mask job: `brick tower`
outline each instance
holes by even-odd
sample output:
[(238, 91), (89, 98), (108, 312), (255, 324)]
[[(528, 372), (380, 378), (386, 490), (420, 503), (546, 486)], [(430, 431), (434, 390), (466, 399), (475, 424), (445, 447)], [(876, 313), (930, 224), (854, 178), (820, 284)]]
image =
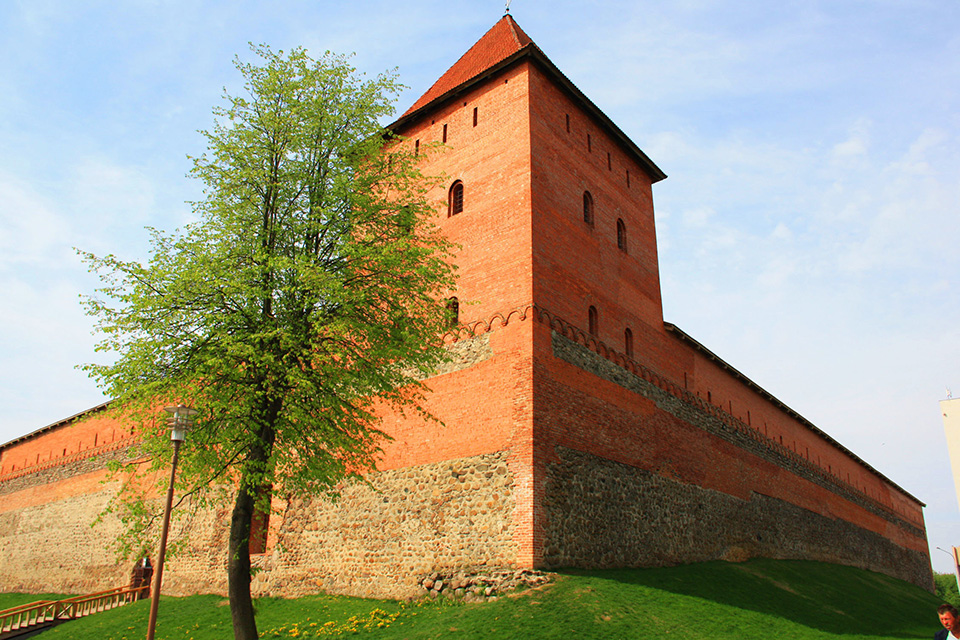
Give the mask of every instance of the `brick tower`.
[(431, 406), (446, 422), (417, 446), (423, 425), (397, 422), (385, 466), (407, 466), (505, 451), (514, 480), (515, 511), (511, 519), (517, 564), (534, 567), (652, 565), (757, 555), (822, 559), (876, 569), (927, 585), (931, 579), (921, 503), (676, 327), (663, 321), (651, 186), (666, 175), (551, 62), (509, 15), (504, 16), (390, 127), (412, 145), (441, 140), (448, 149), (425, 160), (425, 172), (447, 176), (446, 208), (437, 219), (446, 234), (461, 246), (458, 297), (461, 322), (487, 340), (487, 355), (462, 369), (431, 379)]
[[(364, 595), (411, 595), (418, 577), (435, 570), (466, 571), (484, 567), (649, 566), (758, 556), (823, 560), (871, 569), (932, 588), (922, 503), (662, 317), (651, 186), (666, 175), (562, 73), (506, 14), (390, 127), (412, 147), (425, 149), (422, 170), (447, 181), (434, 195), (443, 202), (435, 221), (457, 245), (459, 330), (449, 336), (452, 360), (427, 383), (429, 411), (443, 423), (425, 422), (418, 416), (386, 414), (382, 427), (392, 438), (368, 483), (348, 485), (336, 504), (321, 499), (276, 501), (257, 548), (254, 593), (295, 595), (323, 590)], [(121, 527), (108, 517), (96, 532), (88, 524), (118, 488), (100, 483), (107, 460), (136, 455), (132, 432), (101, 406), (0, 446), (0, 570), (8, 590), (78, 592), (109, 588), (125, 575), (104, 545)], [(212, 510), (195, 514), (174, 537), (190, 540), (188, 550), (167, 566), (165, 593), (224, 592), (225, 514)], [(446, 144), (443, 152), (425, 152), (435, 140)], [(60, 538), (75, 541), (70, 548), (48, 544)], [(59, 566), (56, 575), (33, 569)]]

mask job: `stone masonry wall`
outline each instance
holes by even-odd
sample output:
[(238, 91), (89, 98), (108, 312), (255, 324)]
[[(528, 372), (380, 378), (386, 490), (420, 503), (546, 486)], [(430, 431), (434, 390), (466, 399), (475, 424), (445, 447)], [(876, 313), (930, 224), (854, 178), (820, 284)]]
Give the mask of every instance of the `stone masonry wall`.
[[(118, 563), (108, 544), (120, 534), (121, 524), (114, 518), (108, 518), (94, 529), (91, 525), (96, 515), (104, 509), (116, 490), (116, 484), (103, 484), (104, 474), (99, 471), (48, 485), (21, 489), (25, 493), (44, 491), (54, 498), (40, 503), (0, 512), (0, 592), (48, 592), (82, 594), (122, 585), (128, 581), (133, 563)], [(6, 494), (0, 500), (9, 500), (17, 496)]]
[[(418, 577), (431, 571), (515, 567), (517, 552), (513, 531), (514, 479), (508, 467), (508, 453), (501, 452), (371, 474), (366, 482), (356, 481), (346, 484), (338, 501), (319, 498), (290, 500), (271, 516), (271, 532), (267, 553), (252, 558), (257, 571), (252, 585), (255, 596), (268, 595), (296, 596), (324, 591), (371, 597), (405, 597), (419, 593)], [(0, 591), (87, 593), (127, 583), (132, 562), (118, 562), (108, 546), (122, 531), (116, 518), (108, 517), (94, 528), (90, 524), (118, 489), (116, 484), (102, 484), (101, 472), (32, 488), (48, 492), (54, 499), (0, 513)], [(226, 593), (226, 552), (230, 510), (226, 507), (191, 513), (171, 523), (171, 542), (188, 541), (181, 553), (168, 558), (164, 575), (164, 594), (181, 595), (196, 593)]]
[(278, 548), (263, 558), (263, 569), (252, 584), (256, 592), (289, 595), (322, 591), (368, 596), (401, 597), (419, 594), (418, 576), (434, 571), (467, 570), (478, 568), (508, 568), (516, 566), (517, 548), (514, 539), (514, 479), (508, 467), (508, 454), (503, 452), (380, 473), (370, 478), (369, 484), (351, 483), (337, 503), (316, 499), (291, 502), (284, 511), (277, 538)]
[(545, 560), (547, 567), (588, 567), (661, 566), (720, 559), (737, 561), (756, 556), (785, 559), (808, 559), (848, 565), (884, 573), (926, 587), (930, 579), (926, 555), (899, 547), (880, 535), (865, 530), (843, 520), (827, 518), (778, 499), (754, 493), (748, 501), (577, 451), (558, 448), (559, 462), (548, 465), (544, 506), (547, 513)]

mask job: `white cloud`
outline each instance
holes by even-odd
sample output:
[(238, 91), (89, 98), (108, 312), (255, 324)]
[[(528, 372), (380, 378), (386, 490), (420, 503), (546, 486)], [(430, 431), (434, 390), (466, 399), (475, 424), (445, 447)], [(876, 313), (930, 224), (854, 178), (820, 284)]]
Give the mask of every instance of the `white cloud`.
[(851, 157), (865, 156), (868, 152), (870, 131), (871, 123), (865, 119), (858, 122), (852, 129), (849, 136), (846, 140), (834, 145), (832, 152), (835, 160), (843, 161)]

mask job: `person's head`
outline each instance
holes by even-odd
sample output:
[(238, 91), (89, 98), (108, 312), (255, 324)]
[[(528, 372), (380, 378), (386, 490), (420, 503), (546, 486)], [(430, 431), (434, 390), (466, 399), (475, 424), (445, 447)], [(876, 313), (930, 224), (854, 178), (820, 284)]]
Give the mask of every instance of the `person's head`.
[(943, 627), (951, 631), (956, 631), (960, 632), (960, 612), (952, 605), (945, 603), (938, 607), (937, 611), (939, 616), (940, 621)]

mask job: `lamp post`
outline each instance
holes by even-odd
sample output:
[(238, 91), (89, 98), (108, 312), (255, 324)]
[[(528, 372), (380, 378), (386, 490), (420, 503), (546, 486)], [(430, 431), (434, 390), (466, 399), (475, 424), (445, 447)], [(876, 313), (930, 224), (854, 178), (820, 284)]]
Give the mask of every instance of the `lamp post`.
[(167, 422), (171, 430), (171, 439), (173, 443), (174, 451), (172, 460), (170, 481), (168, 489), (158, 557), (151, 600), (151, 605), (146, 638), (150, 640), (154, 639), (162, 580), (166, 547), (174, 488), (174, 484), (180, 446), (184, 440), (186, 432), (192, 424), (193, 418), (197, 411), (181, 404), (173, 407), (165, 407), (165, 411), (171, 414)]
[(960, 592), (960, 548), (953, 546), (949, 552), (937, 546), (936, 549), (944, 552), (951, 556), (954, 573), (957, 582), (958, 590)]

